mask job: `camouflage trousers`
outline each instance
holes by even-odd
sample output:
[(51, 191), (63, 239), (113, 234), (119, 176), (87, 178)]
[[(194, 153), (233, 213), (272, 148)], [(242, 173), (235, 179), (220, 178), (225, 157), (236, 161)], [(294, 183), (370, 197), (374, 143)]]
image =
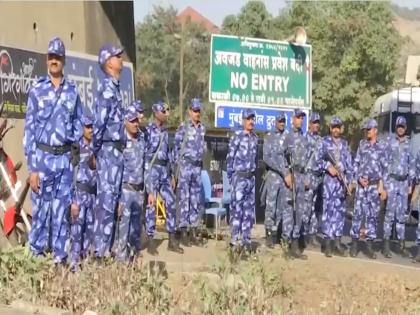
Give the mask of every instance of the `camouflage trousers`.
[(79, 205), (79, 216), (75, 219), (72, 220), (71, 231), (71, 262), (72, 266), (76, 266), (80, 259), (86, 258), (87, 255), (93, 244), (94, 232), (94, 217), (93, 217), (95, 202), (95, 195), (83, 191), (79, 191), (77, 188), (76, 193), (76, 204)]
[(285, 206), (285, 210), (283, 214), (283, 230), (282, 237), (286, 239), (295, 239), (299, 238), (301, 229), (302, 229), (304, 223), (305, 211), (305, 186), (304, 182), (305, 176), (304, 174), (296, 173), (295, 176), (295, 200), (293, 203), (293, 196), (292, 189), (286, 189), (285, 198), (286, 199)]
[(338, 178), (325, 175), (323, 189), (323, 204), (322, 227), (322, 232), (325, 239), (334, 239), (342, 236), (344, 228), (345, 221), (346, 207), (346, 192), (341, 182)]
[(72, 185), (72, 172), (68, 169), (58, 173), (54, 173), (46, 175), (40, 175), (40, 188), (38, 193), (32, 192), (31, 196), (32, 204), (32, 225), (29, 238), (30, 249), (34, 255), (44, 255), (46, 251), (52, 250), (55, 263), (61, 263), (67, 261), (67, 249), (69, 238), (69, 222), (71, 199), (69, 191)]
[[(176, 217), (175, 208), (175, 195), (172, 188), (169, 175), (166, 167), (158, 165), (154, 165), (148, 174), (147, 180), (151, 182), (152, 189), (155, 196), (159, 193), (164, 203), (165, 208), (166, 212), (166, 226), (167, 232), (171, 234), (175, 232), (175, 221)], [(151, 207), (147, 206), (146, 211), (146, 220), (145, 224), (146, 228), (146, 232), (148, 236), (153, 237), (155, 233), (156, 227), (156, 207)]]
[(350, 232), (351, 237), (354, 239), (359, 239), (360, 235), (360, 230), (362, 222), (364, 216), (366, 220), (366, 240), (372, 240), (376, 239), (377, 235), (378, 216), (380, 209), (380, 197), (378, 193), (378, 189), (377, 185), (371, 185), (365, 188), (364, 188), (359, 185), (356, 190), (355, 202), (355, 206), (353, 216), (352, 226)]
[(283, 201), (286, 188), (284, 182), (283, 178), (278, 174), (272, 171), (268, 171), (265, 184), (264, 189), (266, 189), (266, 198), (265, 205), (266, 203), (265, 214), (265, 222), (264, 222), (266, 230), (276, 232), (282, 220), (282, 214), (284, 207)]
[(405, 240), (405, 225), (407, 217), (408, 203), (408, 180), (402, 181), (398, 181), (390, 177), (389, 183), (388, 192), (388, 197), (384, 220), (384, 239), (389, 239), (391, 235), (393, 222), (396, 222), (396, 228), (397, 236), (399, 240)]
[(180, 211), (179, 226), (181, 228), (193, 227), (197, 227), (199, 222), (199, 206), (201, 200), (200, 196), (201, 192), (201, 167), (194, 166), (187, 163), (182, 165), (178, 181), (177, 190), (177, 198), (179, 202)]
[(318, 209), (322, 203), (322, 177), (318, 176), (310, 176), (310, 185), (309, 189), (305, 193), (305, 208), (303, 222), (304, 220), (304, 235), (315, 235), (318, 231), (319, 224), (317, 214), (321, 212), (322, 209)]
[(231, 211), (230, 217), (231, 233), (231, 239), (230, 243), (233, 245), (237, 245), (241, 237), (242, 240), (242, 245), (247, 245), (251, 243), (251, 231), (254, 223), (255, 207), (255, 176), (248, 178), (240, 177), (234, 174), (231, 181), (232, 185)]
[(113, 244), (114, 232), (117, 207), (121, 192), (122, 175), (123, 167), (123, 154), (116, 149), (112, 148), (106, 148), (99, 151), (97, 159), (97, 194), (95, 212), (95, 222), (94, 226), (95, 236), (95, 253), (97, 257), (103, 257), (110, 254)]
[(140, 253), (141, 222), (144, 198), (144, 192), (131, 190), (123, 188), (120, 201), (120, 205), (123, 209), (122, 214), (117, 220), (115, 237), (116, 253), (117, 259), (121, 261), (125, 261), (132, 255), (134, 256)]

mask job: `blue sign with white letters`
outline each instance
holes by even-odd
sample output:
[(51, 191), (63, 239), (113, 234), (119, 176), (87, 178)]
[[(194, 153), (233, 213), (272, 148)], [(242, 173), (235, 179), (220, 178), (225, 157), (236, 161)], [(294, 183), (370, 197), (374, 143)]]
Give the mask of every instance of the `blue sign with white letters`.
[[(286, 117), (286, 129), (291, 128), (292, 120), (294, 109), (281, 109), (261, 107), (256, 107), (250, 106), (256, 113), (254, 128), (261, 131), (270, 131), (274, 129), (276, 125), (276, 116), (282, 111)], [(216, 103), (215, 108), (215, 128), (224, 128), (237, 129), (242, 128), (242, 112), (245, 107), (225, 105)], [(308, 124), (308, 111), (304, 110), (307, 115), (303, 122), (302, 130), (306, 132)]]

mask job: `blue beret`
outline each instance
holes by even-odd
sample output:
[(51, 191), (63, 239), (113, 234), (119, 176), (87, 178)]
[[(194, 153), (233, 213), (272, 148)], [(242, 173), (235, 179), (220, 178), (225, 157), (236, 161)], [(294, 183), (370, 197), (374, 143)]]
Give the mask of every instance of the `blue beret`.
[(137, 118), (138, 118), (138, 112), (134, 106), (130, 105), (125, 110), (125, 114), (124, 116), (126, 120), (131, 121)]
[(377, 128), (378, 126), (377, 121), (374, 119), (369, 119), (366, 123), (365, 125), (366, 129)]
[(141, 100), (135, 100), (129, 105), (132, 106), (136, 109), (136, 111), (140, 113), (143, 112), (144, 112), (144, 108), (142, 103)]
[(294, 116), (297, 117), (303, 117), (301, 116), (305, 117), (306, 115), (306, 114), (303, 110), (299, 109), (295, 109), (294, 112)]
[(276, 117), (276, 121), (278, 121), (285, 120), (286, 118), (286, 116), (284, 112), (282, 111), (280, 111), (278, 115)]
[(190, 103), (190, 109), (194, 111), (197, 110), (201, 110), (201, 102), (199, 98), (193, 98)]
[(165, 103), (161, 101), (160, 101), (156, 102), (156, 103), (152, 105), (152, 108), (153, 112), (160, 112), (166, 109)]
[(310, 116), (310, 122), (320, 121), (320, 117), (319, 113), (313, 112), (312, 112)]
[(124, 51), (122, 48), (114, 46), (110, 44), (106, 44), (100, 48), (98, 55), (98, 62), (101, 67), (103, 67), (106, 62), (110, 57), (117, 56), (123, 53)]
[(54, 54), (63, 57), (65, 56), (65, 47), (63, 41), (58, 37), (54, 37), (56, 38), (51, 39), (48, 45), (48, 54)]
[(342, 126), (343, 124), (341, 119), (337, 117), (332, 117), (330, 121), (330, 126)]
[(250, 108), (247, 108), (242, 111), (242, 117), (243, 119), (247, 119), (253, 116), (254, 116), (255, 118), (256, 114), (254, 110)]
[(401, 116), (398, 116), (396, 120), (396, 126), (400, 126), (407, 127), (407, 123), (405, 117)]

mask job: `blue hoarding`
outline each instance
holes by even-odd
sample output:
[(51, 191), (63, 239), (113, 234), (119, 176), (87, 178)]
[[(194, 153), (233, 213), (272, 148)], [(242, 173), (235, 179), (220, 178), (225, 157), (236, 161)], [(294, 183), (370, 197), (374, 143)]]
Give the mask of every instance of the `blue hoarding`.
[[(286, 109), (282, 108), (277, 109), (273, 108), (259, 107), (249, 106), (249, 107), (254, 109), (256, 113), (256, 116), (254, 128), (260, 131), (269, 131), (275, 128), (276, 121), (276, 117), (282, 110), (286, 116), (286, 129), (291, 128), (292, 119), (294, 111), (293, 109)], [(227, 128), (234, 129), (241, 128), (242, 124), (242, 119), (241, 114), (244, 108), (247, 108), (248, 106), (232, 106), (228, 104), (221, 104), (217, 103), (215, 106), (215, 128)], [(307, 117), (304, 120), (302, 129), (305, 131), (307, 130)], [(308, 111), (305, 111), (307, 115), (308, 115)]]

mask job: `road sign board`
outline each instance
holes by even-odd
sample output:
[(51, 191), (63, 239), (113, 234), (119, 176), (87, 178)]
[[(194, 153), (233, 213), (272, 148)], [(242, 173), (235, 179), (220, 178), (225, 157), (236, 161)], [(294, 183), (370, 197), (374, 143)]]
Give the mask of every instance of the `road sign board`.
[(242, 105), (293, 108), (311, 109), (312, 74), (311, 67), (311, 45), (302, 46), (294, 45), (288, 42), (232, 36), (213, 34), (211, 42), (209, 93), (209, 102), (233, 102)]

